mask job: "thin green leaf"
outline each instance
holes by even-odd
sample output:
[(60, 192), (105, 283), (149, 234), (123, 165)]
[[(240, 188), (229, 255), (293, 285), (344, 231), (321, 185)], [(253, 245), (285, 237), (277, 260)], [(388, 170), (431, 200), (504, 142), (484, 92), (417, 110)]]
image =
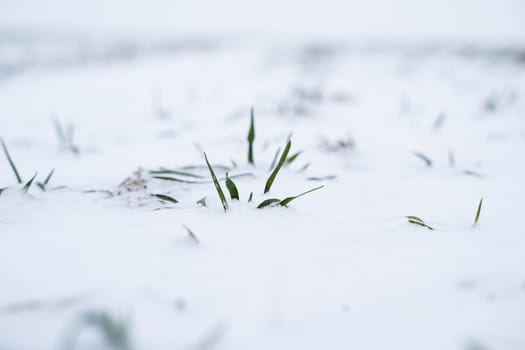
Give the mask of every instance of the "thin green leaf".
[(239, 193), (237, 187), (233, 181), (228, 177), (228, 173), (226, 173), (226, 181), (225, 179), (226, 186), (230, 194), (231, 199), (234, 200), (239, 200)]
[(55, 130), (59, 139), (63, 145), (67, 144), (68, 140), (68, 139), (63, 129), (61, 124), (58, 119), (54, 118), (53, 121), (53, 125), (54, 123)]
[(67, 124), (65, 130), (62, 125), (56, 117), (53, 121), (56, 132), (60, 142), (61, 142), (63, 148), (70, 151), (75, 155), (78, 155), (80, 152), (79, 148), (75, 145), (73, 141), (74, 137), (74, 126), (70, 124)]
[(454, 166), (455, 168), (455, 158), (454, 153), (451, 149), (450, 151), (449, 149), (448, 156), (449, 167), (453, 168)]
[(431, 167), (432, 165), (432, 160), (428, 157), (422, 153), (418, 152), (413, 152), (413, 155), (418, 158), (422, 160), (426, 165), (426, 166)]
[(36, 183), (36, 184), (41, 190), (45, 192), (46, 191), (46, 187), (54, 173), (55, 169), (52, 169), (48, 175), (43, 183), (39, 182)]
[(247, 138), (248, 144), (248, 163), (254, 165), (253, 147), (253, 143), (255, 139), (255, 135), (254, 116), (254, 112), (253, 107), (251, 108), (250, 125), (249, 130)]
[(274, 156), (270, 166), (269, 171), (272, 171), (274, 168), (278, 158), (279, 158), (280, 153), (281, 149), (280, 147), (279, 147), (276, 152)]
[[(176, 169), (189, 170), (193, 170), (202, 169), (206, 170), (209, 168), (205, 165), (190, 165), (186, 166), (179, 167)], [(215, 169), (220, 169), (224, 171), (229, 171), (232, 169), (229, 167), (224, 165), (218, 164), (214, 164), (211, 166)]]
[(209, 181), (199, 181), (185, 180), (177, 178), (165, 176), (153, 176), (154, 179), (177, 182), (191, 184), (198, 184), (209, 183)]
[(259, 209), (272, 205), (274, 205), (280, 202), (282, 200), (275, 198), (270, 198), (272, 199), (267, 199), (260, 203), (257, 207)]
[(287, 166), (294, 162), (303, 152), (302, 150), (300, 151), (299, 151), (287, 158), (286, 161), (285, 166)]
[(22, 180), (12, 159), (5, 144), (3, 139), (0, 139), (0, 141), (2, 145), (4, 153), (5, 154), (7, 159), (16, 178), (18, 183), (22, 183)]
[(24, 185), (23, 189), (22, 189), (24, 193), (27, 193), (29, 190), (33, 182), (37, 175), (37, 173), (35, 173), (33, 177)]
[(291, 140), (288, 140), (287, 144), (283, 152), (277, 165), (269, 177), (267, 181), (265, 186), (264, 193), (265, 193), (269, 192), (276, 177), (280, 169), (283, 165), (287, 158), (289, 151), (291, 147)]
[(168, 195), (162, 194), (153, 194), (151, 195), (163, 201), (165, 201), (173, 203), (178, 203), (178, 201), (174, 198)]
[(483, 202), (483, 198), (481, 198), (478, 205), (477, 210), (475, 217), (475, 219), (472, 227), (475, 227), (477, 224), (479, 220), (482, 207)]
[(79, 328), (74, 330), (75, 332), (67, 337), (64, 346), (65, 349), (71, 349), (75, 348), (75, 340), (84, 327), (87, 328), (94, 328), (101, 334), (109, 348), (115, 350), (132, 350), (133, 346), (131, 340), (130, 332), (128, 324), (124, 321), (116, 318), (105, 312), (91, 311), (84, 314), (80, 320)]
[[(115, 196), (112, 191), (100, 189), (94, 189), (92, 190), (87, 190), (82, 192), (87, 193), (101, 193), (106, 195), (108, 199)], [(65, 188), (65, 186), (60, 187), (63, 188)], [(58, 187), (57, 189), (59, 189)], [(54, 188), (53, 190), (55, 190)]]
[(54, 173), (55, 169), (52, 169), (46, 178), (43, 184), (46, 185), (48, 184), (50, 180)]
[(166, 169), (161, 169), (157, 170), (153, 170), (149, 171), (149, 174), (153, 175), (170, 174), (183, 176), (195, 178), (204, 178), (204, 176), (199, 175), (187, 172), (174, 170)]
[[(164, 176), (153, 176), (153, 178), (166, 181), (170, 181), (183, 183), (190, 184), (206, 184), (214, 182), (212, 181), (214, 180), (198, 181), (181, 179), (172, 177)], [(243, 174), (238, 174), (230, 176), (230, 179), (240, 178), (241, 177), (254, 176), (254, 174), (250, 173), (241, 173)], [(218, 179), (221, 181), (226, 179), (224, 178), (226, 177), (222, 177)]]
[(225, 197), (224, 192), (223, 192), (219, 182), (207, 158), (206, 153), (204, 153), (206, 163), (210, 172), (212, 179), (216, 189), (221, 202), (225, 212), (228, 210), (228, 204)]
[(251, 202), (253, 198), (253, 192), (250, 192), (248, 200), (248, 202)]
[(481, 174), (477, 172), (470, 170), (467, 169), (467, 170), (462, 171), (461, 174), (475, 177), (479, 178), (483, 178), (484, 176)]
[(421, 222), (425, 222), (423, 220), (416, 216), (406, 216), (407, 219)]
[(314, 177), (310, 177), (306, 178), (306, 180), (311, 181), (321, 181), (332, 180), (336, 179), (337, 176), (335, 175), (326, 175), (328, 176)]
[(298, 172), (303, 172), (307, 170), (311, 164), (308, 162), (299, 169)]
[(315, 191), (320, 189), (324, 187), (324, 185), (317, 187), (307, 191), (295, 196), (288, 197), (279, 202), (279, 205), (283, 206), (287, 206), (290, 202), (298, 198), (307, 194)]
[(420, 218), (416, 216), (406, 216), (407, 219), (409, 223), (415, 224), (420, 226), (425, 227), (430, 230), (434, 230), (434, 228), (428, 225)]
[(198, 204), (204, 207), (207, 207), (206, 198), (207, 197), (204, 197), (202, 198), (196, 202)]
[(184, 227), (188, 234), (191, 239), (198, 245), (200, 244), (200, 242), (199, 240), (191, 229), (187, 226), (183, 224), (181, 225)]

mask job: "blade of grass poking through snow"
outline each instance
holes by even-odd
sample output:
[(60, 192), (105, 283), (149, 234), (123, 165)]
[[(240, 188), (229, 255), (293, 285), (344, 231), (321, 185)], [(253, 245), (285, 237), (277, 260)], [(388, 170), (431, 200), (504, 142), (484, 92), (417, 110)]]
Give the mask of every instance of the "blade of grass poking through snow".
[(307, 163), (301, 167), (298, 171), (299, 172), (303, 172), (307, 170), (311, 164), (309, 163)]
[(226, 173), (226, 181), (225, 179), (226, 186), (230, 194), (231, 199), (234, 200), (239, 200), (239, 195), (237, 187), (233, 181), (228, 177), (228, 173)]
[(219, 182), (207, 158), (206, 153), (204, 153), (205, 160), (211, 175), (214, 184), (221, 202), (225, 212), (228, 210), (228, 204)]
[(272, 171), (274, 168), (278, 158), (279, 158), (280, 153), (281, 149), (280, 147), (279, 147), (276, 152), (274, 156), (270, 166), (269, 171)]
[(52, 169), (46, 178), (43, 184), (46, 185), (48, 184), (50, 180), (54, 173), (55, 169)]
[(283, 165), (287, 158), (289, 151), (291, 147), (291, 140), (288, 140), (287, 144), (280, 158), (278, 163), (273, 171), (267, 180), (265, 187), (264, 192), (265, 193), (269, 192), (274, 181), (280, 169)]
[(298, 198), (315, 191), (320, 189), (324, 187), (324, 185), (317, 187), (307, 191), (295, 196), (288, 197), (279, 202), (279, 205), (283, 206), (287, 206), (290, 202)]
[(281, 200), (276, 198), (270, 198), (272, 199), (267, 199), (260, 203), (257, 207), (259, 209), (263, 208), (268, 206), (275, 205), (280, 202), (281, 202)]
[(333, 180), (337, 178), (337, 176), (335, 175), (325, 175), (327, 176), (314, 177), (310, 177), (306, 178), (306, 180), (311, 181), (322, 181)]
[(253, 198), (253, 192), (250, 192), (248, 200), (248, 202), (251, 202)]
[(406, 220), (407, 219), (409, 223), (415, 224), (420, 226), (428, 228), (429, 230), (433, 230), (435, 229), (428, 225), (423, 221), (423, 220), (416, 216), (406, 216)]
[(254, 111), (252, 106), (251, 110), (250, 121), (250, 125), (248, 134), (247, 138), (248, 144), (248, 163), (254, 165), (253, 147), (253, 143), (255, 139), (255, 135), (254, 116)]
[(199, 206), (200, 205), (204, 207), (207, 207), (206, 198), (207, 197), (204, 197), (202, 198), (196, 202)]
[(168, 195), (162, 194), (153, 194), (151, 195), (163, 201), (165, 201), (173, 203), (178, 203), (178, 201), (174, 198)]
[(153, 170), (149, 171), (149, 174), (156, 175), (168, 174), (177, 175), (195, 178), (204, 178), (203, 176), (197, 175), (192, 173), (174, 170), (168, 169), (162, 169), (158, 170)]
[(297, 152), (291, 156), (287, 158), (285, 165), (286, 166), (287, 166), (294, 162), (303, 152), (304, 151), (299, 151)]
[(29, 190), (33, 182), (37, 175), (37, 173), (35, 173), (33, 177), (24, 185), (23, 189), (22, 189), (24, 193), (27, 193)]
[[(214, 180), (206, 181), (208, 180), (198, 181), (181, 179), (172, 177), (164, 176), (153, 176), (152, 178), (166, 181), (170, 181), (183, 183), (190, 184), (206, 184), (214, 182), (212, 181)], [(251, 173), (240, 173), (242, 174), (237, 174), (230, 176), (231, 179), (243, 177), (252, 177), (255, 175)], [(223, 180), (226, 178), (222, 177), (217, 179), (219, 180)]]
[(53, 124), (55, 128), (55, 130), (59, 139), (62, 143), (62, 144), (66, 144), (67, 142), (67, 138), (65, 133), (63, 129), (61, 124), (58, 119), (54, 118), (53, 120)]
[(482, 207), (483, 202), (483, 198), (481, 198), (478, 205), (477, 210), (475, 217), (475, 219), (472, 227), (475, 227), (477, 224), (479, 220)]
[[(186, 166), (179, 167), (176, 169), (187, 170), (206, 170), (208, 169), (207, 165), (190, 165)], [(229, 171), (232, 169), (229, 167), (224, 165), (218, 164), (214, 164), (211, 166), (215, 169), (220, 169), (224, 171)]]
[(46, 191), (46, 187), (54, 173), (55, 169), (52, 169), (48, 175), (43, 183), (39, 182), (37, 182), (37, 186), (43, 191)]
[(419, 152), (413, 152), (413, 155), (418, 158), (422, 160), (425, 164), (426, 166), (431, 167), (432, 165), (432, 160), (430, 158), (423, 154)]
[(22, 180), (12, 159), (11, 158), (3, 139), (0, 139), (4, 153), (14, 173), (18, 183), (22, 183)]
[(77, 338), (83, 333), (85, 329), (94, 329), (102, 338), (108, 349), (117, 350), (132, 350), (134, 347), (131, 340), (131, 334), (129, 325), (127, 321), (119, 319), (104, 311), (88, 311), (79, 318), (77, 322), (73, 323), (75, 327), (70, 329), (70, 333), (67, 333), (62, 345), (61, 348), (66, 349), (71, 349), (75, 348)]
[(198, 245), (200, 244), (200, 242), (199, 240), (191, 229), (187, 226), (183, 224), (182, 225), (187, 232), (190, 238)]

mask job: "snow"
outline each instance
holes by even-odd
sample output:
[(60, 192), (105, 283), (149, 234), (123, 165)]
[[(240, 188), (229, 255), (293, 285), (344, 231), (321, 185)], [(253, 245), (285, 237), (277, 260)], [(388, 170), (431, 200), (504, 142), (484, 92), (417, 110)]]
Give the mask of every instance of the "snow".
[[(48, 187), (67, 187), (43, 192), (36, 185), (23, 195), (4, 155), (0, 154), (0, 187), (11, 187), (0, 194), (0, 350), (59, 349), (462, 349), (525, 349), (525, 232), (521, 225), (525, 194), (525, 55), (518, 24), (523, 15), (521, 1), (480, 1), (468, 18), (438, 2), (314, 2), (306, 4), (295, 25), (287, 22), (298, 3), (285, 1), (270, 28), (264, 15), (275, 12), (260, 2), (181, 3), (155, 0), (159, 7), (133, 1), (125, 14), (115, 15), (123, 2), (76, 4), (59, 0), (42, 1), (0, 1), (0, 102), (0, 134), (25, 181), (36, 172), (41, 183), (52, 168), (56, 169)], [(153, 179), (148, 170), (204, 164), (203, 150), (213, 164), (236, 165), (229, 175), (250, 172), (254, 176), (235, 178), (241, 197), (225, 214), (212, 183), (188, 184)], [(294, 163), (280, 171), (269, 194), (262, 194), (276, 148), (283, 147), (291, 132), (292, 152), (304, 150)], [(105, 342), (102, 330), (85, 322), (106, 317), (128, 332), (120, 347)], [(263, 199), (295, 195), (322, 184), (324, 188), (293, 201), (288, 208), (255, 209)], [(255, 168), (246, 163), (250, 106), (256, 111)], [(72, 124), (77, 155), (60, 142), (53, 122), (58, 120), (65, 130)], [(212, 21), (199, 29), (190, 15), (210, 5), (201, 15)], [(421, 216), (434, 230), (407, 223), (406, 215)], [(151, 193), (169, 194), (180, 203), (159, 202)], [(391, 16), (374, 10), (379, 4), (398, 9)], [(484, 200), (479, 223), (472, 227), (480, 197)], [(311, 21), (322, 8), (330, 20)], [(413, 153), (420, 152), (432, 160), (430, 168)], [(312, 181), (307, 178), (336, 175), (335, 179)], [(200, 243), (193, 241), (183, 226), (191, 228)], [(210, 179), (205, 167), (192, 172)], [(356, 9), (346, 20), (341, 9)], [(160, 11), (179, 5), (186, 11)], [(489, 14), (497, 26), (485, 26)], [(207, 208), (195, 203), (206, 196)], [(419, 12), (416, 23), (404, 21)], [(465, 8), (468, 2), (459, 0), (454, 6)], [(384, 27), (371, 27), (385, 17)], [(451, 26), (437, 25), (445, 17)], [(145, 16), (131, 15), (141, 9)]]

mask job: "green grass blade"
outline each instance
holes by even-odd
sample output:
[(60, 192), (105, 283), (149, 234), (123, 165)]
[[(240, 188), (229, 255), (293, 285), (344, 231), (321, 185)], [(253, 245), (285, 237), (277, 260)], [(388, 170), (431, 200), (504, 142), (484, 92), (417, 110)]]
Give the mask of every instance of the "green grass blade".
[(200, 181), (186, 180), (173, 177), (165, 176), (153, 176), (154, 179), (158, 179), (160, 180), (177, 182), (189, 184), (198, 184), (209, 183), (209, 181)]
[(43, 184), (45, 187), (48, 184), (54, 173), (55, 169), (52, 169), (46, 178)]
[(200, 244), (200, 242), (199, 240), (192, 230), (187, 226), (183, 224), (181, 225), (184, 227), (188, 234), (191, 239), (198, 245)]
[(196, 202), (199, 206), (200, 205), (204, 207), (207, 207), (206, 198), (207, 197), (204, 197), (202, 198)]
[(420, 226), (425, 227), (430, 230), (434, 230), (434, 228), (428, 225), (420, 218), (416, 216), (406, 216), (405, 218), (407, 219), (409, 223), (415, 224)]
[(226, 181), (225, 179), (226, 186), (230, 194), (231, 199), (234, 200), (239, 200), (239, 193), (237, 187), (233, 181), (228, 177), (228, 173), (226, 173)]
[(306, 180), (311, 181), (324, 181), (333, 180), (337, 178), (337, 176), (335, 175), (327, 175), (325, 176), (315, 177), (310, 177), (306, 178)]
[(274, 156), (270, 166), (269, 171), (272, 171), (274, 168), (276, 164), (277, 160), (279, 157), (281, 149), (279, 146)]
[(3, 139), (0, 139), (0, 141), (2, 145), (4, 153), (5, 154), (8, 161), (19, 184), (22, 183), (22, 180), (12, 159), (5, 144)]
[(416, 216), (407, 216), (405, 217), (409, 220), (418, 221), (422, 223), (424, 222), (423, 220)]
[(264, 192), (265, 193), (269, 192), (276, 177), (280, 169), (283, 165), (286, 160), (291, 147), (291, 140), (288, 140), (287, 144), (280, 158), (278, 163), (273, 171), (267, 180), (265, 187)]
[(109, 349), (118, 350), (131, 350), (134, 348), (132, 344), (129, 327), (125, 321), (116, 318), (105, 312), (92, 311), (94, 312), (89, 312), (84, 315), (81, 320), (81, 327), (74, 332), (77, 334), (72, 334), (65, 340), (67, 340), (64, 346), (65, 349), (73, 349), (75, 346), (75, 340), (79, 332), (82, 332), (83, 328), (88, 328), (95, 329), (103, 338)]
[(228, 210), (228, 204), (219, 182), (207, 158), (206, 153), (204, 153), (205, 160), (211, 175), (214, 184), (221, 202), (225, 212)]
[(53, 124), (57, 135), (59, 139), (62, 144), (63, 145), (67, 144), (68, 141), (66, 135), (62, 126), (58, 119), (54, 118), (53, 120)]
[[(185, 171), (190, 170), (206, 170), (208, 169), (207, 165), (188, 165), (186, 166), (179, 167), (176, 169), (180, 169)], [(214, 164), (211, 166), (215, 169), (219, 169), (224, 171), (228, 171), (232, 170), (231, 167), (220, 164)]]
[(463, 171), (460, 174), (471, 176), (479, 178), (484, 178), (484, 175), (481, 174), (477, 172), (467, 169)]
[(270, 198), (272, 199), (267, 199), (260, 203), (257, 207), (257, 209), (259, 209), (276, 204), (280, 202), (282, 200), (275, 198)]
[(475, 219), (472, 227), (475, 227), (477, 224), (479, 220), (482, 207), (483, 202), (483, 198), (481, 198), (478, 205), (477, 210), (475, 217)]
[(22, 189), (24, 193), (27, 193), (29, 190), (33, 182), (37, 175), (37, 173), (35, 173), (33, 177), (24, 185), (23, 189)]
[(149, 174), (154, 175), (160, 175), (167, 174), (184, 176), (194, 178), (204, 178), (203, 176), (187, 172), (174, 170), (168, 169), (161, 169), (157, 170), (153, 170), (149, 171)]
[(432, 165), (433, 164), (431, 159), (427, 156), (422, 153), (418, 152), (413, 152), (413, 155), (418, 158), (424, 162), (426, 166), (431, 167)]
[[(211, 183), (214, 181), (212, 180), (207, 181), (209, 180), (198, 181), (181, 179), (173, 177), (165, 176), (153, 176), (152, 178), (166, 181), (170, 181), (183, 183), (190, 184), (206, 184)], [(251, 173), (240, 173), (242, 174), (237, 174), (230, 176), (230, 179), (232, 179), (244, 177), (252, 177), (255, 175)], [(220, 177), (222, 178), (217, 179), (221, 181), (226, 179), (224, 178), (226, 177)]]
[(322, 185), (307, 191), (295, 196), (288, 197), (279, 202), (279, 205), (283, 206), (287, 206), (290, 202), (298, 198), (315, 191), (320, 189), (324, 187), (324, 185)]
[(255, 135), (254, 116), (254, 112), (253, 107), (251, 108), (250, 125), (249, 130), (247, 138), (248, 144), (248, 163), (254, 165), (253, 147), (253, 143), (255, 139)]
[(55, 169), (52, 169), (48, 175), (43, 183), (39, 182), (36, 183), (36, 184), (41, 190), (45, 192), (46, 191), (46, 187), (48, 184), (50, 180), (54, 173)]
[(165, 201), (173, 203), (178, 203), (178, 201), (174, 198), (168, 195), (162, 194), (153, 194), (151, 195), (163, 201)]
[(253, 192), (250, 192), (248, 200), (248, 202), (251, 202), (253, 198)]
[(297, 171), (300, 172), (304, 172), (309, 168), (311, 164), (309, 162), (305, 164)]
[(5, 188), (0, 188), (0, 196), (4, 190), (8, 189), (8, 187), (3, 187)]
[(302, 150), (297, 152), (291, 156), (287, 158), (285, 165), (287, 166), (293, 163), (303, 152)]

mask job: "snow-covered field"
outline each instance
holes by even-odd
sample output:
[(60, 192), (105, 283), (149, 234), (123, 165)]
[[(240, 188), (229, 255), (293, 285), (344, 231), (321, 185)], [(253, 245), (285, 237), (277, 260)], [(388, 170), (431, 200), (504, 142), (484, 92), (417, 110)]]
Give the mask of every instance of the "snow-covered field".
[[(19, 185), (4, 153), (0, 149), (0, 188), (9, 187), (0, 193), (0, 350), (111, 349), (157, 350), (170, 349), (459, 349), (464, 350), (525, 349), (525, 230), (522, 223), (525, 205), (525, 46), (509, 34), (513, 23), (495, 10), (502, 25), (501, 40), (488, 40), (482, 29), (464, 33), (473, 40), (406, 38), (329, 37), (312, 39), (257, 35), (136, 36), (65, 33), (19, 29), (28, 24), (18, 18), (15, 3), (6, 2), (13, 23), (0, 30), (0, 133), (23, 181)], [(227, 171), (239, 189), (240, 201), (231, 200), (223, 182), (230, 210), (224, 211), (204, 161), (205, 151), (219, 178)], [(294, 161), (280, 169), (269, 194), (262, 194), (277, 150), (283, 150), (288, 138), (293, 142), (289, 155), (303, 151)], [(325, 187), (281, 207), (256, 208), (264, 199), (290, 197), (321, 185)], [(254, 166), (247, 164), (250, 107), (255, 109)], [(188, 182), (161, 180), (153, 171), (165, 168), (192, 174), (162, 173)], [(435, 230), (408, 222), (406, 216), (418, 216)], [(19, 189), (37, 172), (36, 179), (26, 194)], [(480, 199), (484, 198), (478, 223), (472, 227)], [(53, 168), (54, 172), (44, 191), (39, 188)], [(177, 200), (177, 204), (152, 195), (164, 195)], [(206, 196), (206, 206), (196, 203)]]

